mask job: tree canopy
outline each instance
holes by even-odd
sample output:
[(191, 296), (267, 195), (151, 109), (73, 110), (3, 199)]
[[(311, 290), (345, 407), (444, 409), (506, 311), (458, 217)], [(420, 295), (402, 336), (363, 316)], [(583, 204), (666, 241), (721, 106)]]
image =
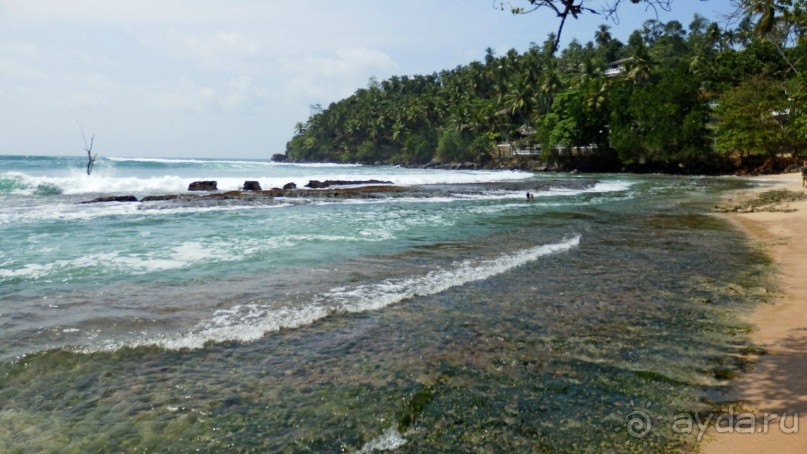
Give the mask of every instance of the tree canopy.
[[(783, 156), (798, 158), (807, 140), (807, 115), (802, 107), (807, 96), (807, 41), (804, 37), (803, 0), (779, 0), (774, 3), (774, 28), (763, 34), (754, 30), (761, 13), (750, 11), (731, 28), (696, 15), (687, 26), (677, 21), (648, 20), (623, 43), (611, 35), (608, 24), (596, 29), (587, 43), (573, 41), (564, 49), (556, 50), (557, 35), (551, 33), (543, 43), (531, 45), (526, 52), (509, 51), (499, 56), (489, 47), (482, 60), (426, 75), (396, 76), (380, 81), (374, 80), (351, 96), (323, 108), (318, 107), (306, 121), (298, 123), (286, 150), (289, 160), (412, 164), (489, 161), (497, 143), (509, 143), (516, 147), (540, 146), (546, 155), (557, 148), (589, 147), (599, 150), (603, 163), (633, 170), (724, 171), (730, 165), (759, 166)], [(578, 2), (530, 2), (535, 7), (582, 4)]]
[[(513, 14), (528, 14), (545, 10), (555, 14), (559, 20), (558, 30), (555, 37), (552, 53), (558, 49), (562, 33), (567, 21), (570, 17), (575, 19), (584, 14), (602, 14), (606, 19), (616, 16), (620, 7), (624, 0), (605, 0), (600, 2), (594, 7), (589, 6), (592, 2), (585, 0), (523, 0), (514, 4), (502, 1), (494, 2), (494, 6), (502, 10), (509, 8)], [(633, 4), (643, 4), (645, 8), (658, 12), (658, 10), (669, 11), (673, 0), (628, 0)]]

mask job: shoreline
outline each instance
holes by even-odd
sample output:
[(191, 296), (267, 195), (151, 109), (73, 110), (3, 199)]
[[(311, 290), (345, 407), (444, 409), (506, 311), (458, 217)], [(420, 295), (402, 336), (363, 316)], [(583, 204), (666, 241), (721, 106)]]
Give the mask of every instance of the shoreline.
[[(728, 397), (729, 401), (742, 402), (733, 410), (735, 428), (740, 428), (738, 414), (752, 414), (756, 422), (755, 431), (742, 430), (736, 431), (731, 428), (718, 430), (712, 425), (700, 446), (700, 452), (711, 454), (729, 454), (766, 452), (803, 453), (807, 442), (807, 342), (807, 241), (807, 200), (786, 203), (784, 211), (731, 213), (721, 215), (746, 234), (748, 238), (765, 252), (773, 262), (777, 292), (770, 302), (759, 305), (743, 318), (755, 328), (750, 336), (753, 343), (766, 353), (757, 357), (753, 369), (730, 382), (732, 389)], [(772, 189), (783, 189), (804, 193), (800, 173), (764, 177), (777, 182), (772, 186), (766, 186), (739, 193), (737, 198), (755, 196)], [(761, 422), (766, 418), (774, 418), (766, 428)]]

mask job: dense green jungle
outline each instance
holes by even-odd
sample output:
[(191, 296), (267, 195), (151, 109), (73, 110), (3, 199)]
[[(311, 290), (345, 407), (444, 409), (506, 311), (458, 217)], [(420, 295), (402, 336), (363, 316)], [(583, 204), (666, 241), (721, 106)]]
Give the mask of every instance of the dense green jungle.
[(542, 44), (533, 43), (523, 54), (513, 49), (500, 56), (491, 48), (485, 50), (484, 59), (430, 74), (393, 76), (385, 80), (370, 79), (368, 86), (328, 106), (313, 105), (309, 119), (298, 123), (284, 155), (275, 155), (275, 160), (435, 166), (458, 162), (484, 166), (524, 166), (527, 160), (554, 164), (552, 168), (609, 171), (692, 173), (769, 172), (800, 164), (807, 140), (807, 113), (803, 108), (807, 95), (807, 28), (801, 0), (774, 15), (771, 25), (762, 23), (764, 17), (750, 12), (737, 20), (715, 23), (695, 14), (689, 24), (648, 20), (624, 42), (612, 37), (610, 25), (600, 25), (589, 42), (571, 41), (564, 49), (556, 49), (556, 34), (550, 34)]

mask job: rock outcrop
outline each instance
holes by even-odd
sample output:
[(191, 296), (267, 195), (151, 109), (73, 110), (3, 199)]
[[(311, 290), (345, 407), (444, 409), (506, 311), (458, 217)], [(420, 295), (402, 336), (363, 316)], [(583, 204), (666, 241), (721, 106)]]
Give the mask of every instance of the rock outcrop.
[(191, 191), (217, 191), (217, 181), (194, 181), (189, 185), (188, 190)]
[[(168, 195), (154, 195), (146, 196), (141, 199), (141, 202), (148, 202), (163, 201), (176, 200), (180, 198), (180, 196), (176, 194), (170, 194)], [(196, 195), (191, 197), (197, 197)]]
[(318, 189), (327, 188), (331, 186), (358, 185), (367, 185), (390, 184), (394, 184), (390, 181), (372, 180), (327, 180), (325, 181), (311, 180), (304, 186), (313, 189)]
[(257, 181), (245, 181), (243, 186), (243, 190), (248, 191), (261, 191), (262, 189), (260, 183)]
[(126, 195), (124, 196), (113, 196), (99, 197), (88, 201), (80, 202), (85, 204), (94, 203), (120, 202), (138, 202), (138, 199), (133, 195)]

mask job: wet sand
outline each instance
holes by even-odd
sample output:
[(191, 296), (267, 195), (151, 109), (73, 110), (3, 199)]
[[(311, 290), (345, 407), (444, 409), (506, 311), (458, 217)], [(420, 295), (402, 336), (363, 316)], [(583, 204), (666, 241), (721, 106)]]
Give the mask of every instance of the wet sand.
[[(759, 356), (754, 369), (731, 382), (733, 393), (729, 398), (743, 401), (742, 406), (734, 410), (735, 415), (748, 411), (753, 413), (755, 420), (747, 419), (742, 432), (727, 429), (720, 433), (712, 427), (701, 447), (703, 453), (757, 453), (761, 452), (802, 453), (807, 451), (807, 201), (789, 202), (784, 208), (788, 211), (773, 212), (735, 213), (725, 215), (750, 236), (772, 259), (777, 269), (777, 293), (768, 304), (761, 305), (748, 316), (748, 322), (755, 326), (751, 336), (754, 343), (768, 353)], [(764, 178), (775, 180), (775, 188), (765, 187), (751, 192), (758, 192), (779, 189), (803, 192), (800, 172)], [(777, 419), (770, 419), (766, 429), (763, 418), (766, 414)], [(787, 415), (782, 427), (781, 417)], [(750, 426), (755, 433), (747, 433)], [(737, 197), (749, 196), (754, 194), (742, 194)], [(798, 416), (798, 427), (794, 418)]]

